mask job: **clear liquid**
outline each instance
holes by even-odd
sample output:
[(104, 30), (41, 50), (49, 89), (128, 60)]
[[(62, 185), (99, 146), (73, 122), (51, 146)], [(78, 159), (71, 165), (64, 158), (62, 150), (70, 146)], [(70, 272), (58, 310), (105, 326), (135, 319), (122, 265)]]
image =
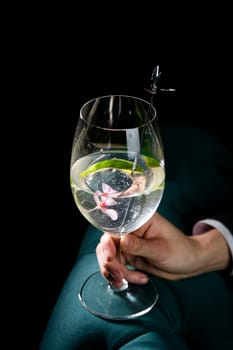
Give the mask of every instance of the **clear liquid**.
[(77, 160), (73, 165), (71, 169), (71, 187), (75, 202), (80, 211), (87, 220), (96, 227), (103, 231), (106, 231), (118, 234), (128, 233), (142, 226), (153, 214), (156, 210), (161, 200), (163, 194), (165, 174), (164, 163), (160, 161), (160, 165), (153, 168), (147, 168), (145, 161), (143, 157), (138, 157), (137, 162), (144, 170), (140, 172), (107, 167), (91, 173), (85, 176), (79, 175), (92, 164), (101, 161), (114, 158), (134, 161), (135, 157), (129, 160), (129, 153), (120, 153), (92, 154)]

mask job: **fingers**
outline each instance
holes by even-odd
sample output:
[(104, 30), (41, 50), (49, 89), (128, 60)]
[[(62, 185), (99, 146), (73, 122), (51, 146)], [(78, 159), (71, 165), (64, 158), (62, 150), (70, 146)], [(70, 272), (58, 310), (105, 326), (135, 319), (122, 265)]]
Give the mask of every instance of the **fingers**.
[(124, 266), (117, 258), (117, 249), (116, 245), (115, 240), (110, 234), (106, 233), (101, 237), (100, 243), (96, 246), (96, 253), (97, 259), (100, 269), (102, 275), (117, 288), (121, 287), (122, 283), (122, 279), (124, 278)]
[(128, 269), (126, 267), (125, 274), (125, 278), (128, 282), (136, 284), (146, 284), (148, 281), (148, 276), (145, 274), (136, 270)]
[(133, 256), (138, 256), (143, 257), (147, 259), (155, 259), (156, 255), (161, 253), (166, 247), (165, 248), (166, 243), (165, 241), (157, 238), (145, 239), (137, 237), (131, 234), (127, 235), (125, 235), (121, 240), (121, 246), (122, 252), (126, 253), (124, 254), (129, 254)]
[(100, 243), (97, 245), (96, 250), (97, 256), (100, 260), (101, 261), (111, 261), (116, 255), (116, 246), (111, 236), (107, 233), (103, 234), (100, 240)]
[[(125, 260), (123, 256), (121, 260), (117, 257), (117, 248), (115, 243), (116, 239), (109, 234), (104, 234), (101, 238), (100, 242), (96, 248), (96, 253), (98, 262), (100, 269), (102, 275), (117, 288), (120, 288), (122, 285), (122, 280), (123, 278), (132, 283), (143, 284), (147, 282), (148, 280), (147, 276), (141, 272), (130, 269), (125, 265)], [(120, 240), (117, 238), (118, 242)]]
[(125, 279), (129, 282), (132, 283), (139, 284), (143, 284), (147, 283), (148, 279), (147, 275), (141, 272), (128, 267), (122, 264), (119, 265), (119, 262), (115, 260), (111, 262), (106, 264), (103, 269), (103, 276), (117, 288), (120, 288), (122, 285), (122, 280)]

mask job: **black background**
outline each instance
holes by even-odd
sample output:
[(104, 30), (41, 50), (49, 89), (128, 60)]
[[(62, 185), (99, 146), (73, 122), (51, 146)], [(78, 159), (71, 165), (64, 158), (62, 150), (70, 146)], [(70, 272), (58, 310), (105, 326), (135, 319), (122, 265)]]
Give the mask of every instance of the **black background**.
[(187, 53), (183, 50), (178, 58), (174, 48), (164, 57), (155, 53), (143, 61), (133, 53), (120, 58), (112, 56), (107, 51), (105, 57), (95, 61), (79, 63), (77, 71), (61, 70), (54, 62), (50, 62), (39, 79), (40, 83), (32, 97), (27, 118), (21, 123), (16, 135), (20, 142), (16, 145), (12, 156), (16, 160), (13, 171), (17, 173), (18, 185), (14, 194), (18, 201), (12, 200), (12, 205), (16, 208), (17, 216), (12, 218), (17, 238), (14, 245), (20, 256), (23, 265), (14, 264), (13, 275), (16, 296), (23, 288), (23, 297), (16, 302), (22, 307), (20, 318), (28, 310), (24, 330), (21, 335), (28, 339), (32, 337), (32, 348), (39, 343), (57, 297), (77, 255), (79, 245), (85, 230), (86, 222), (79, 213), (73, 201), (69, 184), (69, 166), (72, 141), (81, 105), (89, 99), (103, 94), (124, 93), (150, 99), (144, 88), (148, 86), (152, 70), (158, 64), (162, 73), (159, 88), (175, 88), (176, 92), (159, 92), (155, 101), (161, 123), (169, 121), (198, 125), (212, 130), (227, 146), (232, 147), (232, 120), (231, 91), (229, 87), (231, 83), (232, 69), (225, 54), (221, 60), (213, 59), (215, 50), (204, 54), (194, 48)]
[(213, 130), (227, 146), (232, 147), (232, 24), (231, 11), (226, 4), (202, 4), (194, 3), (182, 4), (164, 2), (149, 4), (114, 4), (101, 6), (100, 2), (96, 4), (86, 3), (75, 4), (75, 8), (48, 4), (28, 8), (14, 6), (4, 13), (5, 23), (2, 44), (2, 62), (1, 164), (2, 186), (1, 190), (2, 265), (1, 288), (3, 292), (2, 305), (6, 312), (2, 319), (4, 328), (1, 334), (7, 338), (2, 348), (37, 349), (47, 322), (62, 286), (75, 260), (86, 223), (75, 206), (69, 184), (69, 167), (72, 142), (80, 106), (90, 98), (105, 94), (125, 93), (148, 98), (144, 90), (154, 66), (159, 64), (162, 72), (160, 86), (166, 88), (176, 88), (176, 93), (161, 93), (156, 99), (160, 122), (171, 121), (198, 125)]

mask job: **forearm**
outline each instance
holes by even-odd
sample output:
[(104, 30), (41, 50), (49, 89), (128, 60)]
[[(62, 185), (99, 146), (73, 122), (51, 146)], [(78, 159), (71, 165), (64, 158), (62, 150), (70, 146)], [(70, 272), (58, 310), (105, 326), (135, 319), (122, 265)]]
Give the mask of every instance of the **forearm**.
[(214, 228), (202, 234), (193, 236), (193, 238), (198, 244), (199, 249), (199, 253), (200, 273), (204, 273), (219, 270), (223, 270), (229, 267), (231, 260), (231, 256), (230, 252), (229, 247), (225, 239), (219, 230)]

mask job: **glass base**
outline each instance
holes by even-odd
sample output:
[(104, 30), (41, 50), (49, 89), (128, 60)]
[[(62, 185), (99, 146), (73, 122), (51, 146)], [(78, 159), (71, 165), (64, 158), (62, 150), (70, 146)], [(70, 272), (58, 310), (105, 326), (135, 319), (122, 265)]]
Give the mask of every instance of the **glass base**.
[(129, 283), (127, 289), (120, 291), (113, 289), (103, 277), (99, 271), (91, 275), (84, 283), (79, 294), (79, 298), (83, 306), (91, 313), (101, 318), (113, 320), (126, 320), (135, 318), (143, 315), (149, 312), (157, 302), (158, 298), (158, 293), (153, 283), (149, 280), (147, 284), (141, 285)]

